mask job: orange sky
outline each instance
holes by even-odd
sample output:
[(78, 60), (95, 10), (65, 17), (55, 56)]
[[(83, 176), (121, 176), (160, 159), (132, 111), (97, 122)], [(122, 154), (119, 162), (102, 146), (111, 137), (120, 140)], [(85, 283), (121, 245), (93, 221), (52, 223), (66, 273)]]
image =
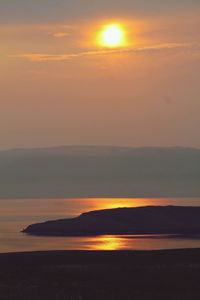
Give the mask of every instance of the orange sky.
[[(199, 113), (200, 109), (200, 89), (199, 85), (200, 71), (200, 32), (199, 11), (200, 5), (194, 8), (191, 4), (190, 10), (184, 6), (172, 9), (147, 14), (146, 10), (142, 13), (131, 14), (128, 10), (122, 14), (112, 15), (109, 9), (109, 17), (104, 12), (96, 14), (81, 15), (79, 6), (79, 15), (61, 20), (47, 20), (44, 14), (44, 19), (26, 21), (20, 22), (20, 16), (16, 16), (1, 22), (0, 31), (0, 65), (1, 71), (0, 76), (1, 104), (0, 115), (0, 148), (48, 146), (62, 144), (101, 144), (134, 146), (157, 145), (179, 145), (200, 147), (199, 131), (200, 123)], [(120, 22), (126, 27), (129, 44), (126, 48), (119, 50), (102, 49), (94, 43), (97, 32), (105, 24), (113, 20)], [(4, 12), (11, 13), (11, 7)]]

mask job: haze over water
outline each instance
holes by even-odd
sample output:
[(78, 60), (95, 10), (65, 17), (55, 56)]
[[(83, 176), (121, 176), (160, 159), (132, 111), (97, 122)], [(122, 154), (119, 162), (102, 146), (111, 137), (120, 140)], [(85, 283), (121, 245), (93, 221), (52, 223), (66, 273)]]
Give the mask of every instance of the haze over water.
[(43, 250), (142, 250), (181, 248), (200, 247), (200, 239), (184, 238), (160, 235), (154, 236), (109, 236), (87, 237), (41, 237), (29, 236), (20, 232), (25, 227), (33, 223), (49, 220), (74, 217), (84, 212), (93, 210), (106, 209), (120, 207), (133, 207), (151, 205), (175, 205), (200, 206), (200, 198), (137, 198), (87, 198), (83, 199), (78, 198), (74, 199), (11, 199), (0, 200), (0, 252), (30, 251)]

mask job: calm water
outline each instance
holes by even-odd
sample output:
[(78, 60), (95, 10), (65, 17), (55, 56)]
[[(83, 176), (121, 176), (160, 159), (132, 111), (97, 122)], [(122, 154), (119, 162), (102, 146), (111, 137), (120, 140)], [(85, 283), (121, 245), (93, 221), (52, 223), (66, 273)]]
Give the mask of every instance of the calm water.
[(0, 252), (30, 251), (41, 250), (99, 250), (137, 250), (142, 249), (144, 250), (200, 247), (200, 239), (188, 238), (180, 238), (173, 236), (156, 235), (148, 236), (110, 236), (88, 237), (39, 237), (29, 236), (20, 232), (25, 227), (32, 223), (53, 219), (64, 218), (76, 216), (83, 212), (99, 209), (121, 207), (128, 207), (148, 205), (187, 205), (200, 206), (200, 198), (190, 198), (173, 199), (169, 198), (151, 199), (138, 199), (134, 198), (128, 199), (115, 198), (111, 199), (95, 199), (44, 199), (40, 200), (36, 199), (22, 200), (0, 200)]

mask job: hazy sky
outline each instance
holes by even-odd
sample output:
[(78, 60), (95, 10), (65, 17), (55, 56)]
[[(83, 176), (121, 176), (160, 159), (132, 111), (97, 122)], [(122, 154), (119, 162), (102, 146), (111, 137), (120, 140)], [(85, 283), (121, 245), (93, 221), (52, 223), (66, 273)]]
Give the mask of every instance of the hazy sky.
[[(200, 0), (143, 0), (137, 1), (125, 0), (121, 1), (95, 0), (0, 0), (0, 110), (0, 148), (47, 146), (65, 144), (94, 144), (134, 146), (167, 145), (193, 146), (200, 147), (200, 139), (199, 135), (200, 121), (200, 4)], [(129, 44), (125, 49), (117, 50), (103, 49), (94, 43), (95, 37), (103, 25), (114, 21), (123, 24), (126, 29)]]

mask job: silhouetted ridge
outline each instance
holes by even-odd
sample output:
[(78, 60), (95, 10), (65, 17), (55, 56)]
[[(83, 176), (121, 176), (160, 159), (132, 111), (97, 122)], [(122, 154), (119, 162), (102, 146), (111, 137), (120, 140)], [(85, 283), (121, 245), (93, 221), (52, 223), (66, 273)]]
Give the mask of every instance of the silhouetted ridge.
[(102, 235), (109, 234), (186, 234), (200, 234), (200, 207), (165, 206), (145, 206), (147, 207), (127, 208), (121, 208), (101, 210), (84, 213), (75, 218), (44, 222), (45, 223), (34, 224), (27, 227), (23, 232), (36, 235), (45, 235), (76, 236)]

